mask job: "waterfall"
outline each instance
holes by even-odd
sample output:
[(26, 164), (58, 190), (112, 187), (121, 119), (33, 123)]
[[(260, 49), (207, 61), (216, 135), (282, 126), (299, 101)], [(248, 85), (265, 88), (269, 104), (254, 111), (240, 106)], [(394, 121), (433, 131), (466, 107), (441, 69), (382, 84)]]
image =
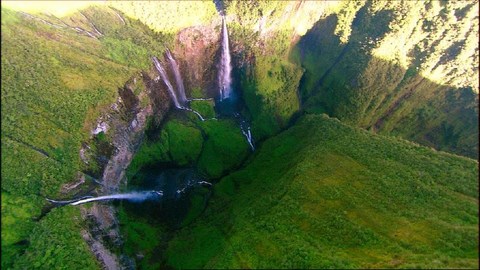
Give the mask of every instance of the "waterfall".
[(192, 99), (187, 99), (187, 101), (209, 101), (214, 99), (212, 98), (190, 98)]
[(253, 139), (251, 133), (250, 127), (248, 126), (246, 130), (242, 127), (241, 127), (243, 135), (245, 136), (253, 152), (254, 150), (255, 152), (255, 148), (253, 144)]
[(63, 205), (67, 204), (72, 205), (78, 205), (86, 203), (95, 201), (110, 200), (128, 200), (134, 202), (141, 202), (147, 200), (153, 200), (158, 199), (163, 196), (163, 191), (158, 191), (153, 190), (151, 191), (136, 192), (124, 193), (116, 194), (103, 196), (95, 197), (88, 196), (77, 199), (65, 201), (58, 201), (47, 199), (50, 202)]
[(172, 85), (171, 84), (169, 80), (165, 71), (156, 57), (152, 57), (152, 59), (156, 68), (160, 74), (161, 77), (164, 82), (167, 86), (167, 90), (168, 90), (174, 102), (175, 107), (179, 109), (181, 109), (183, 108), (180, 104), (178, 100)]
[(93, 198), (93, 196), (83, 196), (83, 197), (75, 199), (63, 201), (59, 201), (46, 198), (46, 200), (50, 202), (55, 204), (59, 204), (63, 205), (68, 204), (82, 200), (90, 198)]
[(189, 189), (194, 187), (197, 186), (206, 186), (211, 187), (213, 186), (212, 183), (203, 180), (199, 181), (191, 181), (189, 180), (185, 186), (176, 190), (176, 196), (177, 198), (181, 196)]
[(123, 199), (135, 202), (141, 202), (147, 200), (154, 200), (159, 198), (164, 195), (162, 191), (145, 191), (143, 192), (135, 192), (119, 194), (110, 195), (84, 199), (71, 203), (69, 204), (72, 205), (77, 205), (81, 204), (95, 201), (108, 200), (118, 199), (122, 200)]
[(167, 48), (166, 53), (166, 55), (171, 66), (174, 74), (178, 92), (179, 101), (181, 104), (185, 104), (187, 100), (185, 93), (185, 90), (182, 78), (180, 72), (179, 66), (175, 60), (172, 56), (169, 50)]
[(184, 110), (192, 112), (198, 116), (201, 121), (205, 121), (206, 119), (202, 117), (200, 113), (188, 107), (184, 106), (188, 100), (185, 95), (184, 87), (179, 68), (176, 62), (173, 58), (167, 49), (167, 57), (169, 60), (174, 71), (175, 76), (178, 88), (179, 88), (180, 102), (172, 85), (169, 80), (166, 72), (159, 61), (156, 57), (152, 57), (153, 62), (161, 77), (164, 82), (167, 86), (167, 89), (170, 95), (174, 102), (175, 107), (178, 109)]
[(241, 124), (240, 125), (241, 130), (243, 135), (244, 135), (252, 150), (253, 151), (255, 151), (255, 148), (253, 142), (253, 138), (251, 133), (251, 129), (249, 125), (248, 125), (246, 121), (242, 120)]
[[(231, 73), (232, 71), (231, 58), (229, 46), (229, 41), (228, 32), (224, 12), (222, 8), (220, 13), (222, 16), (222, 26), (221, 63), (220, 61), (218, 80), (219, 85), (220, 101), (227, 99), (232, 98), (232, 77)], [(240, 120), (240, 125), (241, 131), (253, 151), (255, 151), (255, 149), (250, 127), (246, 121), (242, 119), (241, 115), (237, 111), (234, 114), (236, 118)], [(221, 7), (223, 3), (219, 2), (218, 3), (217, 7)], [(228, 106), (232, 106), (229, 103)]]
[(225, 16), (222, 16), (222, 45), (221, 60), (219, 72), (219, 76), (218, 81), (219, 79), (220, 101), (231, 97), (231, 93), (232, 89), (231, 84), (232, 80), (231, 75), (232, 68), (231, 63), (231, 59), (229, 47), (228, 33), (227, 29)]

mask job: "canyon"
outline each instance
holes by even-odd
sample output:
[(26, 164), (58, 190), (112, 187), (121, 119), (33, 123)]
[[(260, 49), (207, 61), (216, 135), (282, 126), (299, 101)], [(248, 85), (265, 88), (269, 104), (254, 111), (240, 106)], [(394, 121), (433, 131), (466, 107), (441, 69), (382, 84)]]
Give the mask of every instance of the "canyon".
[[(373, 2), (297, 1), (141, 2), (113, 1), (109, 3), (93, 3), (65, 14), (9, 4), (2, 8), (2, 251), (2, 268), (75, 268), (98, 269), (214, 268), (473, 267), (478, 256), (478, 193), (478, 142), (478, 2)], [(141, 203), (109, 200), (141, 198), (154, 198)]]

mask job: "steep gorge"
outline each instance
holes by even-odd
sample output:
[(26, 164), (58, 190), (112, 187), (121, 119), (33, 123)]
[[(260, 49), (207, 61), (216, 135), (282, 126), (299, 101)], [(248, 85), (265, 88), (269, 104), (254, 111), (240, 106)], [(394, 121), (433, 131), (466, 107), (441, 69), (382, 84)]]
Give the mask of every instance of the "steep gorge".
[[(396, 135), (438, 149), (478, 158), (478, 145), (476, 135), (478, 131), (478, 82), (474, 80), (475, 61), (478, 57), (478, 49), (474, 49), (473, 44), (468, 45), (468, 37), (472, 36), (475, 25), (473, 6), (464, 7), (462, 16), (455, 7), (446, 6), (437, 11), (445, 13), (445, 21), (431, 22), (428, 6), (417, 8), (422, 16), (415, 22), (403, 15), (397, 15), (389, 6), (372, 14), (373, 6), (368, 4), (358, 10), (348, 42), (342, 42), (334, 33), (339, 23), (338, 16), (332, 15), (318, 22), (299, 42), (296, 53), (300, 55), (300, 61), (306, 69), (301, 91), (305, 109), (314, 112), (325, 112), (346, 122), (384, 134)], [(396, 41), (389, 49), (393, 52), (400, 47), (406, 55), (398, 54), (398, 61), (382, 59), (377, 51), (386, 50), (388, 39), (394, 35), (389, 25), (400, 27), (397, 31), (410, 31), (408, 39)], [(444, 35), (452, 39), (450, 44), (428, 37), (426, 26), (429, 22), (429, 28), (444, 27)], [(439, 80), (434, 81), (432, 75), (443, 71)], [(411, 40), (426, 37), (414, 46)], [(467, 63), (472, 63), (471, 70), (465, 63), (461, 63), (465, 56)], [(471, 81), (463, 81), (458, 77), (471, 77)], [(464, 74), (452, 77), (452, 73), (460, 72)], [(455, 20), (457, 29), (448, 20)], [(316, 63), (310, 62), (312, 58), (321, 60)], [(320, 45), (320, 51), (310, 44)], [(432, 3), (429, 9), (435, 9), (434, 5), (439, 3)], [(401, 61), (411, 62), (406, 67)], [(465, 38), (458, 31), (465, 33)], [(411, 24), (418, 26), (412, 29)], [(422, 43), (425, 49), (420, 49)]]
[[(78, 221), (69, 224), (74, 232), (81, 230), (90, 247), (104, 267), (153, 267), (166, 264), (173, 266), (233, 266), (227, 263), (211, 261), (206, 264), (178, 260), (171, 252), (181, 253), (178, 240), (187, 236), (191, 228), (171, 234), (165, 227), (155, 228), (142, 220), (134, 221), (131, 209), (104, 204), (82, 207), (82, 219), (77, 210), (55, 208), (37, 224), (28, 220), (39, 215), (43, 197), (73, 196), (90, 192), (93, 185), (99, 195), (112, 193), (141, 182), (141, 170), (154, 166), (177, 168), (196, 168), (202, 176), (216, 181), (257, 159), (256, 154), (251, 157), (249, 147), (235, 119), (201, 123), (196, 118), (173, 109), (167, 90), (150, 61), (150, 56), (162, 57), (166, 48), (170, 49), (179, 66), (184, 82), (187, 98), (216, 98), (219, 92), (217, 80), (222, 20), (211, 3), (182, 3), (180, 9), (170, 3), (150, 4), (112, 3), (113, 8), (93, 7), (63, 18), (39, 14), (24, 15), (2, 8), (2, 33), (2, 90), (2, 115), (7, 115), (2, 124), (2, 181), (2, 215), (2, 224), (9, 232), (2, 232), (2, 244), (10, 253), (2, 253), (2, 266), (12, 267), (14, 258), (20, 258), (14, 265), (22, 269), (43, 259), (42, 267), (62, 264), (45, 235), (55, 216)], [(399, 136), (436, 149), (478, 158), (478, 61), (478, 46), (472, 45), (472, 39), (478, 38), (478, 3), (442, 3), (434, 1), (416, 9), (417, 17), (406, 13), (416, 4), (406, 3), (265, 2), (223, 1), (230, 34), (235, 91), (241, 96), (240, 111), (252, 125), (252, 135), (260, 143), (294, 125), (302, 114), (327, 114), (349, 124), (387, 135)], [(209, 193), (202, 187), (187, 201), (188, 208), (181, 226), (194, 222), (204, 209)], [(136, 225), (148, 235), (163, 238), (156, 247), (121, 234), (125, 222)], [(151, 14), (154, 10), (169, 15), (182, 9), (186, 17), (199, 18), (188, 21), (168, 22), (168, 18), (154, 21)], [(205, 115), (216, 116), (213, 101), (193, 101), (190, 106)], [(57, 192), (67, 182), (82, 183), (86, 180), (99, 181), (103, 184), (79, 184), (64, 194)], [(54, 84), (59, 90), (50, 94), (68, 102), (57, 102), (38, 93)], [(78, 235), (58, 242), (67, 252), (81, 239)], [(34, 68), (27, 67), (12, 56), (15, 52), (34, 59)], [(216, 190), (231, 195), (233, 175)], [(136, 247), (146, 253), (130, 252), (129, 257), (113, 255), (123, 253), (121, 246)], [(24, 171), (3, 168), (15, 168), (18, 160), (29, 160)], [(232, 260), (238, 268), (263, 265)], [(406, 31), (402, 41), (388, 47), (393, 38)], [(155, 261), (155, 249), (165, 250), (160, 262)], [(175, 240), (170, 250), (165, 247), (167, 238)], [(191, 12), (200, 6), (204, 11), (194, 17)], [(437, 33), (442, 29), (449, 38), (445, 41)], [(342, 258), (332, 265), (350, 265)], [(20, 88), (35, 90), (22, 93), (12, 90)], [(135, 226), (126, 224), (131, 237)], [(82, 243), (82, 256), (90, 256)], [(39, 236), (25, 241), (33, 231)], [(26, 37), (12, 37), (19, 31)], [(49, 52), (53, 48), (61, 48), (53, 55)], [(24, 213), (15, 218), (14, 211)], [(214, 201), (225, 199), (214, 195)], [(12, 234), (15, 225), (21, 229)], [(56, 135), (44, 131), (53, 129)], [(88, 267), (98, 267), (96, 262)]]
[[(240, 75), (247, 107), (251, 110), (263, 128), (271, 125), (271, 133), (286, 125), (290, 116), (299, 109), (312, 113), (326, 113), (348, 123), (377, 132), (402, 137), (438, 149), (478, 158), (478, 108), (478, 80), (475, 74), (478, 70), (478, 46), (476, 46), (478, 22), (477, 3), (442, 3), (434, 1), (424, 5), (413, 3), (373, 3), (368, 1), (346, 3), (339, 8), (329, 2), (275, 3), (276, 7), (265, 7), (232, 2), (227, 8), (233, 15), (247, 9), (252, 14), (264, 14), (259, 17), (237, 17), (232, 21), (235, 58), (239, 67), (244, 63), (245, 69)], [(234, 40), (237, 35), (239, 40), (248, 40), (249, 45)], [(261, 138), (263, 132), (256, 129), (254, 133)], [(316, 10), (315, 15), (309, 14), (305, 10)], [(262, 96), (259, 102), (252, 94)], [(292, 66), (286, 57), (299, 66)], [(270, 117), (264, 115), (262, 111), (269, 111)], [(294, 95), (299, 87), (299, 99)], [(304, 68), (303, 76), (298, 67)], [(257, 107), (265, 107), (260, 112)]]

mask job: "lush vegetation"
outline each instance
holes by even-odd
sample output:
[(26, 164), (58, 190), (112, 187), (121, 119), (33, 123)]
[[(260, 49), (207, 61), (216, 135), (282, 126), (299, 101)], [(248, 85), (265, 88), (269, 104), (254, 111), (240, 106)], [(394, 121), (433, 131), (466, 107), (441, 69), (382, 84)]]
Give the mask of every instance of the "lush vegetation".
[(254, 76), (242, 76), (242, 85), (243, 95), (249, 112), (252, 116), (253, 135), (260, 140), (270, 136), (285, 128), (293, 114), (299, 110), (299, 102), (296, 91), (301, 75), (301, 70), (296, 66), (290, 63), (285, 59), (270, 55), (260, 55), (256, 57), (256, 62), (253, 71)]
[[(159, 126), (152, 120), (141, 145), (127, 170), (129, 186), (140, 187), (144, 170), (152, 167), (192, 169), (208, 180), (219, 180), (207, 209), (208, 188), (199, 188), (182, 202), (185, 212), (172, 214), (174, 222), (150, 219), (150, 211), (162, 212), (154, 207), (145, 207), (146, 216), (134, 208), (120, 204), (118, 217), (125, 242), (122, 252), (135, 259), (141, 269), (176, 268), (240, 268), (455, 267), (478, 267), (478, 163), (470, 159), (435, 151), (428, 147), (478, 158), (478, 37), (472, 29), (478, 29), (478, 1), (471, 3), (430, 1), (423, 6), (412, 2), (224, 1), (234, 65), (235, 88), (241, 95), (242, 114), (251, 122), (253, 137), (261, 148), (253, 156), (235, 118), (217, 118), (213, 101), (191, 101), (190, 106), (209, 120), (201, 121), (191, 112), (174, 110)], [(220, 22), (213, 2), (182, 1), (120, 2), (95, 5), (74, 3), (68, 11), (50, 10), (57, 16), (42, 14), (38, 4), (20, 8), (34, 15), (15, 12), (2, 4), (1, 170), (2, 238), (2, 268), (68, 269), (73, 268), (96, 269), (100, 267), (82, 237), (87, 227), (78, 209), (70, 207), (47, 210), (45, 198), (69, 197), (65, 185), (77, 181), (83, 173), (101, 175), (101, 165), (82, 162), (79, 152), (82, 144), (91, 147), (89, 160), (105, 158), (114, 151), (110, 143), (112, 133), (91, 135), (99, 116), (108, 112), (129, 79), (140, 80), (140, 71), (150, 72), (152, 56), (161, 56), (166, 47), (173, 48), (175, 44), (191, 44), (175, 34), (186, 27), (202, 25), (210, 30), (206, 35), (215, 34)], [(141, 82), (132, 89), (134, 96), (142, 93), (141, 104), (166, 101), (149, 97)], [(204, 98), (203, 93), (214, 90), (195, 88), (186, 90), (194, 98)], [(379, 136), (372, 133), (402, 137), (429, 146), (423, 147), (392, 137)], [(295, 124), (295, 118), (303, 112), (310, 113)], [(214, 76), (214, 64), (204, 73)], [(211, 82), (193, 82), (200, 85), (215, 85)], [(370, 130), (356, 129), (345, 124)]]
[(265, 142), (253, 160), (243, 169), (228, 176), (215, 186), (215, 193), (204, 215), (193, 224), (180, 230), (169, 244), (167, 252), (167, 265), (176, 268), (297, 268), (402, 267), (415, 268), (460, 267), (478, 267), (478, 173), (476, 161), (436, 151), (402, 140), (377, 135), (344, 125), (337, 120), (322, 116), (307, 115), (289, 130)]
[(158, 165), (160, 163), (171, 163), (180, 166), (191, 165), (198, 157), (202, 148), (203, 142), (202, 134), (196, 127), (191, 124), (183, 122), (174, 119), (166, 123), (162, 128), (159, 135), (155, 136), (153, 139), (147, 138), (142, 144), (131, 163), (128, 170), (128, 174), (131, 176), (135, 175), (142, 167)]
[[(49, 244), (43, 233), (32, 241), (32, 232), (40, 228), (36, 218), (40, 217), (45, 197), (56, 198), (62, 185), (76, 180), (79, 171), (93, 171), (99, 168), (88, 168), (80, 159), (79, 152), (82, 142), (90, 141), (90, 131), (94, 129), (95, 121), (118, 98), (118, 89), (135, 73), (150, 66), (149, 55), (161, 55), (166, 45), (173, 41), (169, 33), (155, 33), (140, 22), (130, 19), (119, 12), (105, 7), (93, 7), (59, 18), (42, 14), (26, 15), (4, 8), (2, 3), (2, 96), (2, 251), (2, 267), (10, 268), (15, 260), (19, 266), (31, 261), (38, 254), (28, 257), (21, 254), (31, 245)], [(67, 240), (62, 235), (73, 237), (68, 226), (58, 226), (58, 240)], [(63, 254), (72, 254), (86, 245), (76, 245), (65, 243)], [(65, 265), (66, 258), (61, 257), (48, 263), (53, 268)], [(74, 26), (84, 31), (74, 31)], [(63, 215), (64, 211), (60, 211), (55, 215)], [(70, 219), (73, 214), (69, 214), (65, 219)]]
[(118, 216), (120, 223), (122, 234), (125, 240), (123, 253), (124, 252), (134, 258), (137, 256), (141, 256), (140, 264), (136, 265), (140, 269), (159, 269), (161, 265), (161, 258), (158, 254), (158, 250), (162, 242), (166, 240), (161, 238), (165, 236), (165, 229), (163, 224), (159, 222), (155, 222), (139, 215), (136, 215), (134, 211), (127, 211), (122, 207), (120, 207)]
[[(445, 75), (441, 80), (431, 74), (448, 70), (455, 66), (478, 65), (470, 58), (463, 58), (465, 54), (474, 54), (472, 46), (466, 44), (461, 49), (457, 45), (467, 41), (461, 41), (457, 44), (439, 42), (449, 36), (455, 40), (464, 40), (464, 36), (459, 36), (453, 29), (466, 29), (471, 26), (467, 22), (474, 6), (464, 7), (464, 16), (459, 15), (457, 19), (445, 18), (439, 15), (439, 20), (432, 24), (446, 29), (442, 37), (433, 32), (431, 38), (424, 38), (426, 29), (415, 29), (436, 12), (441, 14), (443, 9), (457, 10), (463, 7), (448, 4), (445, 8), (426, 10), (428, 6), (410, 4), (404, 6), (398, 3), (383, 6), (370, 3), (360, 6), (349, 2), (343, 12), (332, 14), (320, 20), (301, 39), (292, 52), (291, 59), (305, 67), (305, 71), (300, 90), (305, 111), (320, 113), (326, 113), (348, 123), (387, 134), (395, 135), (439, 149), (478, 158), (478, 90), (474, 88), (476, 82), (470, 82), (470, 87), (458, 87), (463, 85)], [(424, 48), (417, 47), (406, 50), (407, 46), (415, 46), (410, 42), (417, 40), (429, 45)], [(411, 15), (411, 9), (406, 6), (417, 9), (418, 15)], [(444, 52), (443, 60), (439, 60), (435, 55)], [(344, 32), (346, 28), (349, 34), (346, 40), (340, 30)], [(412, 31), (411, 35), (405, 35), (405, 31)], [(416, 16), (425, 13), (425, 18)], [(356, 16), (347, 16), (351, 12)], [(402, 14), (408, 13), (408, 18)], [(431, 4), (436, 6), (438, 2)]]
[[(147, 134), (151, 134), (144, 141), (133, 159), (127, 171), (128, 176), (134, 178), (137, 173), (143, 168), (164, 164), (165, 166), (176, 167), (197, 167), (200, 173), (209, 178), (218, 178), (238, 167), (247, 156), (250, 150), (248, 144), (239, 127), (233, 120), (225, 119), (211, 119), (204, 121), (200, 121), (194, 113), (186, 112), (179, 112), (179, 117), (173, 116), (159, 129), (153, 126), (147, 130)], [(188, 114), (189, 117), (185, 119), (184, 114)]]
[(248, 144), (239, 127), (234, 121), (228, 120), (224, 120), (220, 121), (203, 121), (201, 126), (205, 133), (207, 138), (205, 142), (203, 150), (198, 162), (198, 167), (201, 172), (212, 178), (217, 178), (237, 168), (246, 157), (250, 151)]
[(73, 207), (66, 207), (54, 209), (39, 222), (32, 231), (28, 247), (20, 260), (16, 260), (14, 266), (19, 269), (98, 269), (99, 265), (94, 256), (90, 251), (85, 241), (81, 235), (84, 231), (84, 225), (80, 217), (80, 210)]
[(214, 102), (213, 100), (208, 100), (206, 101), (191, 101), (190, 104), (191, 108), (196, 111), (200, 113), (205, 119), (208, 119), (215, 118), (216, 114), (215, 115)]
[[(75, 172), (81, 169), (78, 153), (81, 141), (87, 139), (92, 123), (85, 123), (85, 119), (94, 119), (100, 112), (101, 107), (113, 101), (117, 87), (128, 78), (128, 73), (133, 71), (99, 55), (92, 57), (86, 53), (102, 46), (99, 42), (89, 38), (77, 36), (74, 32), (64, 31), (60, 34), (51, 27), (2, 8), (2, 205), (6, 206), (2, 214), (2, 250), (16, 249), (14, 244), (28, 238), (34, 226), (33, 217), (39, 217), (45, 196), (51, 197), (58, 193), (61, 184), (74, 180)], [(2, 266), (10, 267), (17, 253), (2, 253)], [(78, 44), (71, 44), (75, 40)]]
[(187, 27), (210, 23), (213, 18), (218, 17), (213, 1), (171, 1), (153, 2), (121, 1), (108, 3), (113, 7), (120, 10), (130, 17), (139, 20), (152, 29), (159, 32), (170, 33), (175, 33)]

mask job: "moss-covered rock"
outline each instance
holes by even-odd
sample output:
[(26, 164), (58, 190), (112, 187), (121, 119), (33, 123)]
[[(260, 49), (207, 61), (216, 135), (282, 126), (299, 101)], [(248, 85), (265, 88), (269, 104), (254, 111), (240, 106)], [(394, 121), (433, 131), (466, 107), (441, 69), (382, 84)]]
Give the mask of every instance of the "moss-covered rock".
[(157, 165), (163, 163), (171, 163), (175, 166), (184, 166), (195, 163), (202, 149), (203, 139), (200, 130), (182, 121), (173, 119), (167, 122), (162, 129), (159, 136), (154, 141), (148, 140), (145, 141), (137, 152), (128, 169), (129, 175), (134, 175), (143, 167)]
[(241, 133), (239, 126), (234, 121), (229, 120), (208, 121), (202, 122), (202, 129), (205, 131), (207, 138), (204, 144), (204, 147), (198, 162), (198, 167), (200, 171), (213, 178), (217, 178), (239, 165), (243, 159), (247, 156), (250, 150), (247, 142)]
[(199, 100), (195, 101), (191, 101), (190, 104), (191, 108), (201, 114), (203, 118), (207, 119), (212, 118), (214, 118), (216, 114), (215, 113), (214, 105), (215, 105), (213, 100)]
[(172, 160), (176, 165), (183, 166), (192, 163), (196, 161), (200, 153), (202, 146), (203, 141), (201, 132), (197, 129), (193, 127), (184, 124), (178, 121), (171, 121), (166, 124), (165, 131), (168, 134), (169, 148)]

